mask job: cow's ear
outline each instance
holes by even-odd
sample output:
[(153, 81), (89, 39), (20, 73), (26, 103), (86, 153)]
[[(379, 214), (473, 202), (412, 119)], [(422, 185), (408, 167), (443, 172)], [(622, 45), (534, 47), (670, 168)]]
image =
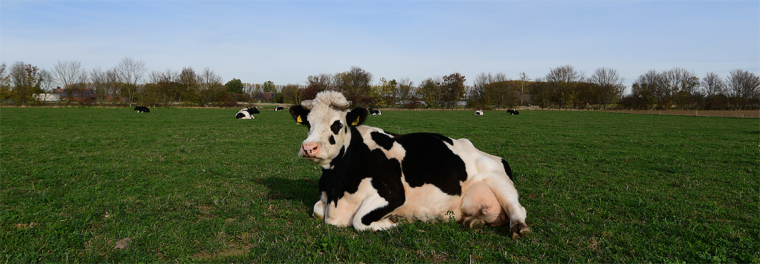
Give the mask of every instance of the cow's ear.
[(291, 106), (289, 110), (292, 116), (297, 123), (297, 124), (304, 125), (302, 124), (307, 124), (307, 115), (308, 115), (310, 111), (308, 110), (302, 109), (304, 108), (300, 105), (293, 105), (295, 106)]
[(349, 126), (355, 126), (362, 125), (365, 121), (368, 115), (368, 111), (366, 109), (359, 107), (352, 109), (351, 111), (347, 113), (346, 120), (348, 122)]

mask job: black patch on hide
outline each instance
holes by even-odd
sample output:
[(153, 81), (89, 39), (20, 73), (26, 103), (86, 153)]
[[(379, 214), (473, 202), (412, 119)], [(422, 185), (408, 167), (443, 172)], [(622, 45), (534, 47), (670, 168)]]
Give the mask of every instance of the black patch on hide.
[(512, 176), (512, 172), (510, 167), (508, 163), (503, 159), (501, 159), (501, 162), (504, 168), (505, 172), (508, 176), (510, 180), (514, 181)]
[(375, 131), (374, 131), (370, 133), (372, 140), (376, 142), (379, 145), (387, 150), (389, 150), (392, 148), (394, 140), (392, 138), (385, 134)]
[(335, 134), (337, 135), (340, 131), (340, 129), (344, 126), (339, 122), (341, 121), (337, 120), (333, 122), (333, 123), (330, 127), (330, 128), (334, 135)]
[(453, 145), (453, 140), (440, 134), (428, 133), (411, 133), (413, 134), (399, 135), (393, 139), (405, 149), (406, 154), (401, 163), (406, 181), (411, 187), (419, 187), (425, 184), (431, 184), (437, 187), (449, 195), (462, 195), (462, 190), (459, 182), (464, 182), (467, 178), (466, 166), (463, 160), (449, 149), (446, 144)]

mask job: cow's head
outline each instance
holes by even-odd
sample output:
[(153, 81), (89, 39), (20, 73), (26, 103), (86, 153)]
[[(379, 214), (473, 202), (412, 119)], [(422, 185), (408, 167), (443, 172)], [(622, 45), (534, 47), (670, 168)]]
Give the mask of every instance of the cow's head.
[(366, 109), (359, 107), (349, 111), (348, 108), (351, 102), (347, 100), (341, 93), (333, 91), (324, 91), (317, 94), (314, 100), (302, 100), (301, 105), (297, 105), (290, 107), (290, 113), (297, 123), (304, 125), (309, 129), (307, 138), (302, 143), (298, 156), (306, 158), (310, 161), (327, 168), (333, 159), (339, 155), (343, 147), (347, 147), (351, 138), (351, 130), (349, 127), (361, 125), (366, 119), (368, 113)]

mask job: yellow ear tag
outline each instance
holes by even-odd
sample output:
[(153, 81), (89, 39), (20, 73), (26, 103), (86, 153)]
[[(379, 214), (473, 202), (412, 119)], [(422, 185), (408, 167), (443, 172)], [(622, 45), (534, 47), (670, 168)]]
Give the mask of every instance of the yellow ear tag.
[(296, 120), (298, 124), (302, 124), (302, 120), (300, 114), (297, 118), (297, 120)]
[(360, 121), (360, 117), (359, 115), (353, 123), (352, 121), (352, 126), (356, 126), (359, 122)]

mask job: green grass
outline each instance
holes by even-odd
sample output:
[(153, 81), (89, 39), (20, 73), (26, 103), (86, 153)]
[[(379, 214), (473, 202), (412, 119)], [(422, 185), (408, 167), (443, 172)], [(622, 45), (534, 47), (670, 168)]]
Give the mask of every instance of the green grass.
[[(264, 111), (253, 120), (234, 120), (237, 109), (153, 109), (149, 114), (138, 114), (130, 109), (58, 108), (1, 108), (0, 113), (0, 262), (290, 262), (583, 262), (760, 262), (760, 178), (758, 172), (760, 125), (756, 119), (617, 114), (596, 112), (524, 111), (517, 117), (494, 111), (476, 117), (469, 111), (384, 111), (382, 116), (371, 116), (366, 123), (394, 133), (437, 132), (455, 138), (467, 138), (485, 152), (501, 156), (510, 162), (533, 235), (516, 241), (509, 239), (507, 227), (468, 230), (455, 223), (406, 223), (386, 232), (357, 232), (351, 228), (336, 228), (310, 218), (321, 169), (295, 156), (307, 128), (296, 125), (287, 112)], [(114, 246), (125, 238), (130, 240), (122, 250)]]

